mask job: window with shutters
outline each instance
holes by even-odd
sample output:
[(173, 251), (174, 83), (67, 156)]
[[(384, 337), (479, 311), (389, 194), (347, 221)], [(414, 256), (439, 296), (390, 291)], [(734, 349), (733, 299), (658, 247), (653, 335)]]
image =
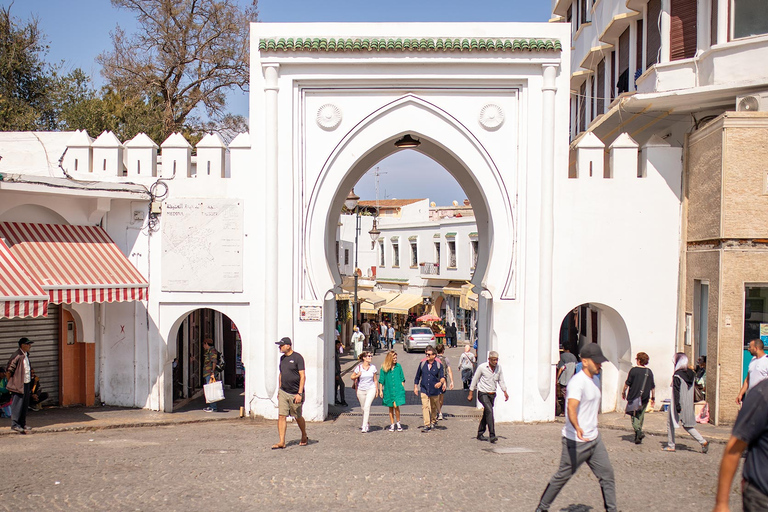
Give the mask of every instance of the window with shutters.
[(629, 27), (619, 36), (618, 63), (618, 79), (616, 84), (617, 90), (619, 94), (629, 91), (629, 43), (630, 39), (629, 34)]
[(643, 20), (638, 20), (636, 24), (636, 69), (634, 78), (636, 79), (642, 74), (643, 70), (643, 61), (642, 57), (643, 45)]
[(659, 62), (659, 55), (661, 38), (660, 37), (661, 9), (661, 0), (649, 0), (647, 6), (647, 17), (646, 21), (647, 25), (646, 49), (645, 70)]
[(399, 242), (395, 241), (392, 241), (392, 254), (393, 256), (392, 267), (396, 268), (400, 266), (399, 263)]
[(672, 61), (690, 58), (695, 56), (697, 48), (697, 0), (672, 0), (670, 10), (670, 60)]
[(732, 21), (731, 38), (735, 39), (768, 34), (768, 2), (765, 0), (732, 0), (731, 5)]
[(599, 63), (597, 67), (597, 89), (596, 93), (597, 103), (596, 115), (600, 115), (604, 113), (605, 109), (605, 72), (606, 62), (603, 58)]
[(584, 132), (586, 125), (586, 82), (583, 82), (580, 87), (578, 99), (578, 111), (577, 115), (578, 129), (579, 132)]

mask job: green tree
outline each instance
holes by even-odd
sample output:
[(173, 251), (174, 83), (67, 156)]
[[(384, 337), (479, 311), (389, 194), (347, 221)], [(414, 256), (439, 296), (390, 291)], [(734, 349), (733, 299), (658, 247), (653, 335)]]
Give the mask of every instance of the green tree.
[(51, 111), (48, 95), (51, 89), (54, 78), (54, 71), (43, 59), (48, 50), (38, 26), (38, 20), (34, 18), (24, 24), (11, 16), (10, 7), (0, 7), (0, 131), (15, 131), (49, 129), (54, 115)]
[(118, 26), (112, 34), (113, 49), (100, 55), (97, 60), (103, 67), (102, 73), (110, 89), (123, 98), (136, 102), (139, 97), (144, 104), (159, 108), (161, 113), (162, 136), (155, 140), (162, 140), (175, 131), (195, 133), (210, 127), (203, 124), (192, 114), (199, 106), (214, 123), (223, 122), (232, 125), (233, 117), (225, 114), (226, 92), (236, 87), (246, 91), (249, 83), (249, 23), (257, 19), (257, 0), (249, 8), (241, 9), (235, 0), (111, 0), (114, 6), (128, 9), (136, 13), (141, 28), (136, 34), (128, 35)]

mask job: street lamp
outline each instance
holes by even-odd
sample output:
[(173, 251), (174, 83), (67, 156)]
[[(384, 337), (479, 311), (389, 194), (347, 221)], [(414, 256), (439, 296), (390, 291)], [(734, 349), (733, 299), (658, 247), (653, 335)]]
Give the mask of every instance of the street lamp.
[(356, 216), (355, 219), (355, 243), (354, 274), (354, 292), (353, 313), (354, 325), (359, 325), (358, 285), (358, 273), (357, 269), (358, 265), (358, 237), (360, 229), (360, 214), (358, 206), (360, 197), (355, 194), (353, 188), (345, 200), (344, 204), (348, 211), (354, 211)]

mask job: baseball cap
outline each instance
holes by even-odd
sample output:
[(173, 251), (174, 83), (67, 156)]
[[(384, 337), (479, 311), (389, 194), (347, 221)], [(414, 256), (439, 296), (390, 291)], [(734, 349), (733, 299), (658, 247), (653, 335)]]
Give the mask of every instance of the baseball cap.
[(23, 344), (33, 344), (34, 342), (25, 337), (23, 337), (18, 341), (18, 345), (20, 346)]
[(608, 361), (606, 357), (603, 354), (601, 349), (597, 343), (588, 343), (580, 350), (580, 355), (583, 360), (585, 358), (590, 359), (594, 362), (599, 364)]
[(292, 346), (292, 342), (290, 338), (288, 337), (284, 337), (279, 341), (274, 344), (281, 346), (286, 345)]

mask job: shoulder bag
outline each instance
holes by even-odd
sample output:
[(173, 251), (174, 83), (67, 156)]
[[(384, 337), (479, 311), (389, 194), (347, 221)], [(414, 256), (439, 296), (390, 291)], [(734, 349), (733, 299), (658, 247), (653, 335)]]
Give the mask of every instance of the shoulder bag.
[(627, 414), (634, 414), (642, 408), (642, 398), (647, 380), (649, 370), (646, 368), (645, 374), (643, 380), (641, 387), (640, 394), (635, 398), (628, 402), (624, 412)]

